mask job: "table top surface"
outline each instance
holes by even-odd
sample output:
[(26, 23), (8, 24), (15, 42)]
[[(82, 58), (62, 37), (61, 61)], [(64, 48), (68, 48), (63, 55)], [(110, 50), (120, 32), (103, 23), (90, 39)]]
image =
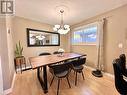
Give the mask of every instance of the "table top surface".
[(37, 69), (35, 68), (41, 67), (45, 65), (53, 64), (59, 62), (71, 59), (79, 57), (86, 56), (86, 54), (82, 54), (70, 53), (63, 53), (63, 56), (59, 57), (61, 56), (58, 56), (58, 54), (46, 55), (42, 56), (30, 57), (29, 60), (31, 64), (32, 68), (33, 69)]

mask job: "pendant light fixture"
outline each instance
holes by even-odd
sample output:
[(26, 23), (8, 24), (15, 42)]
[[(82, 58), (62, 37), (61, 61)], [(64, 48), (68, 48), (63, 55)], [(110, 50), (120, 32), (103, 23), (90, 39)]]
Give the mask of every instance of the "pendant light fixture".
[(64, 26), (63, 20), (63, 16), (64, 10), (60, 10), (61, 16), (61, 24), (59, 25), (55, 25), (53, 29), (55, 31), (56, 31), (61, 34), (67, 34), (70, 30), (70, 26), (65, 24)]

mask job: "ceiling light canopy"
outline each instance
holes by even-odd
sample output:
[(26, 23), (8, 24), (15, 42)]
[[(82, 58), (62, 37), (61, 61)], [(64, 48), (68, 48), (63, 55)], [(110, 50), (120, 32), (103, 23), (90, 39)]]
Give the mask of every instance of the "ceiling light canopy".
[(65, 24), (64, 26), (63, 20), (63, 16), (64, 10), (60, 10), (61, 16), (61, 24), (59, 25), (54, 25), (53, 30), (56, 31), (61, 34), (67, 34), (70, 30), (70, 26)]

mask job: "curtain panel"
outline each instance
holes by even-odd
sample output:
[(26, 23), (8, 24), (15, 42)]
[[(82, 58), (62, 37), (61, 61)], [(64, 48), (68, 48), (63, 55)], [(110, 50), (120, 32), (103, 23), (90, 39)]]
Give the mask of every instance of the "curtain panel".
[(98, 23), (98, 30), (97, 34), (98, 32), (97, 37), (97, 42), (96, 47), (97, 45), (97, 57), (96, 68), (99, 70), (104, 70), (104, 55), (103, 51), (104, 47), (104, 38), (103, 33), (104, 35), (103, 31), (104, 33), (104, 23), (105, 19), (101, 19), (103, 20), (99, 20)]

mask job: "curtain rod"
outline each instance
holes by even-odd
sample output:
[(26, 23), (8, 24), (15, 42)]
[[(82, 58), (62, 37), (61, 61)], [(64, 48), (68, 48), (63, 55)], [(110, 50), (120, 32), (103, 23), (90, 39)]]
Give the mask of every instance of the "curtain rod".
[[(105, 17), (100, 18), (103, 20), (113, 17), (111, 16), (107, 16)], [(99, 18), (98, 22), (100, 20)]]
[[(76, 27), (76, 28), (74, 28), (72, 30), (78, 29), (76, 29), (85, 25), (88, 25), (88, 24), (94, 23), (98, 21), (105, 20), (114, 16), (111, 15), (111, 16), (100, 17), (100, 19), (96, 19), (85, 24), (84, 22), (86, 22), (84, 21), (84, 22), (79, 23), (79, 26)], [(84, 24), (81, 24), (81, 23), (84, 23)], [(72, 27), (74, 27), (72, 26)], [(87, 22), (87, 21), (86, 21)], [(78, 25), (78, 24), (77, 24)], [(81, 25), (80, 24), (81, 24)], [(74, 26), (75, 26), (75, 25)]]

